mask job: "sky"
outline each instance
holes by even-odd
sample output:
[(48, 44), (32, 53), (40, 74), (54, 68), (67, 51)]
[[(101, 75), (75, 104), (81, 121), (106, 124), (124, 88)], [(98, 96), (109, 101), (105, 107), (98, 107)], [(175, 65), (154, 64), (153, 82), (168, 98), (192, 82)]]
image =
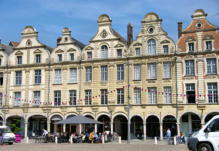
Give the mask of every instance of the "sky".
[(112, 27), (125, 38), (127, 37), (127, 25), (129, 22), (133, 25), (134, 39), (135, 39), (141, 28), (141, 22), (146, 14), (150, 12), (155, 12), (162, 20), (162, 27), (175, 42), (177, 41), (177, 22), (182, 21), (183, 23), (183, 28), (186, 28), (192, 20), (191, 16), (195, 10), (201, 8), (208, 14), (207, 18), (213, 25), (219, 26), (219, 0), (0, 0), (0, 38), (2, 39), (2, 43), (7, 44), (11, 41), (15, 41), (19, 42), (21, 39), (21, 31), (28, 25), (33, 26), (38, 32), (39, 40), (43, 43), (54, 48), (56, 47), (56, 39), (62, 35), (62, 29), (67, 26), (72, 32), (72, 36), (86, 45), (88, 44), (90, 39), (94, 36), (97, 30), (97, 19), (102, 14), (108, 14), (112, 20)]

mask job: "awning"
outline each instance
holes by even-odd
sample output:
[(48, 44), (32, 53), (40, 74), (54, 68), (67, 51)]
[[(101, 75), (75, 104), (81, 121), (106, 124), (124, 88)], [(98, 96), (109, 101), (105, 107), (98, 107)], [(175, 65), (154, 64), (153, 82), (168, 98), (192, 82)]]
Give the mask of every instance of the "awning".
[(55, 123), (57, 124), (103, 124), (103, 123), (89, 118), (79, 115), (77, 116), (71, 117), (67, 119), (62, 120), (58, 122)]

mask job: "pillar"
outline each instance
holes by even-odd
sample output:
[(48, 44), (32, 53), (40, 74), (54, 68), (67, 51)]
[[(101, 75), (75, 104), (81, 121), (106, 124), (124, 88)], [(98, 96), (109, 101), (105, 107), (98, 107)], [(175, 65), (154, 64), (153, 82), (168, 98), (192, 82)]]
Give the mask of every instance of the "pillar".
[(25, 121), (25, 129), (24, 133), (25, 131), (24, 137), (27, 138), (28, 125), (28, 122)]
[(175, 123), (177, 124), (177, 136), (180, 136), (180, 122)]
[(113, 122), (111, 118), (111, 124), (110, 122), (111, 126), (111, 133), (113, 136)]
[(82, 129), (82, 125), (80, 123), (79, 125), (79, 135), (81, 135)]
[(63, 132), (66, 132), (66, 124), (63, 124)]
[(47, 121), (47, 130), (50, 134), (50, 126), (51, 122), (49, 121)]
[(54, 133), (57, 133), (57, 124), (54, 124)]
[(144, 121), (143, 126), (144, 139), (145, 142), (146, 140), (146, 121)]
[(164, 123), (160, 122), (160, 140), (163, 140), (163, 124)]
[(191, 113), (188, 113), (188, 119), (189, 129), (188, 133), (189, 131), (189, 134), (192, 134), (192, 122)]
[(97, 124), (95, 124), (95, 130), (94, 130), (96, 134), (97, 132)]

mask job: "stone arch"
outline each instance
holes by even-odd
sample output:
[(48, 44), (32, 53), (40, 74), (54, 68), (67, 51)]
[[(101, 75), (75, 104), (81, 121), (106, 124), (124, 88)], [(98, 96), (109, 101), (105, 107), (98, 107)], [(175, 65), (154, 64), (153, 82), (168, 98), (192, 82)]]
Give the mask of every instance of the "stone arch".
[[(18, 134), (19, 134), (23, 137), (24, 137), (25, 129), (25, 121), (24, 116), (20, 115), (9, 115), (6, 119), (6, 125), (9, 126), (11, 125), (9, 124), (14, 124), (18, 127), (22, 128), (23, 129), (18, 132), (17, 133)], [(11, 128), (12, 132), (16, 133), (17, 132), (13, 131), (16, 129)]]
[[(161, 117), (161, 121), (163, 121), (163, 119), (167, 116), (174, 116), (172, 117), (176, 118), (175, 115), (171, 113), (167, 113), (167, 114)], [(176, 120), (177, 120), (178, 119), (176, 119)]]
[(160, 122), (160, 117), (157, 115), (153, 113), (149, 114), (145, 117), (146, 122), (147, 120), (150, 116), (154, 116), (158, 118)]
[(65, 115), (65, 119), (67, 119), (67, 117), (72, 116), (77, 116), (79, 114), (75, 112), (70, 112)]
[(171, 136), (173, 136), (177, 135), (177, 120), (175, 116), (170, 114), (165, 115), (162, 119), (163, 129), (163, 133), (165, 137), (166, 135), (166, 133), (169, 128), (171, 132)]
[(112, 119), (114, 122), (114, 118), (119, 115), (121, 115), (125, 117), (127, 118), (125, 119), (128, 119), (127, 115), (123, 112), (117, 112), (113, 114)]
[(118, 113), (114, 115), (113, 118), (113, 131), (116, 133), (120, 136), (121, 136), (122, 139), (125, 140), (127, 139), (128, 127), (128, 119), (126, 115), (127, 114), (122, 113)]
[(219, 111), (210, 111), (212, 112), (208, 112), (203, 118), (203, 122), (206, 123), (213, 117), (216, 115), (219, 115)]
[(135, 117), (139, 117), (143, 120), (141, 121), (144, 121), (144, 118), (139, 114), (133, 114), (130, 118), (130, 120)]
[(150, 138), (154, 138), (155, 136), (158, 137), (160, 136), (160, 118), (155, 114), (151, 114), (147, 116), (146, 121), (146, 136)]
[(56, 115), (58, 115), (62, 117), (63, 120), (64, 118), (64, 116), (59, 112), (56, 112), (52, 113), (49, 117), (49, 119), (50, 121), (52, 117)]
[(109, 131), (107, 132), (111, 131), (111, 119), (109, 115), (105, 113), (101, 114), (97, 117), (97, 120), (105, 124), (98, 124), (97, 126), (98, 132), (102, 132), (101, 133), (104, 131)]
[(180, 121), (180, 120), (184, 114), (191, 112), (192, 113), (197, 114), (195, 115), (199, 116), (200, 120), (201, 118), (201, 117), (198, 113), (194, 111), (188, 110), (189, 111), (185, 111), (178, 117), (178, 121)]
[(105, 112), (101, 112), (97, 114), (96, 118), (97, 120), (100, 116), (105, 115), (111, 118), (111, 115), (109, 113)]
[(93, 118), (94, 119), (95, 119), (95, 115), (93, 113), (89, 112), (86, 112), (82, 115), (85, 116), (89, 116)]
[(143, 134), (143, 127), (144, 119), (140, 116), (142, 115), (134, 115), (130, 118), (131, 126), (130, 124), (130, 129), (131, 139), (142, 139), (144, 135)]

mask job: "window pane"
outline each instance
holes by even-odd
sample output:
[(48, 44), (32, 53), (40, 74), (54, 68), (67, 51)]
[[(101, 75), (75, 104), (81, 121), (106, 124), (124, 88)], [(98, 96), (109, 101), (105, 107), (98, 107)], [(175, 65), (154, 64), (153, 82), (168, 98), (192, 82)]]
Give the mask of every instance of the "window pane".
[(209, 103), (218, 103), (218, 92), (217, 83), (209, 83), (207, 84), (208, 88), (208, 99)]
[(140, 48), (136, 48), (135, 51), (136, 49), (136, 56), (140, 56)]
[(70, 68), (70, 83), (77, 83), (77, 69), (76, 68), (72, 68), (71, 70)]
[(37, 64), (41, 62), (41, 55), (36, 55), (36, 62)]
[(54, 105), (57, 106), (61, 105), (61, 91), (54, 91)]
[(216, 68), (216, 59), (214, 58), (210, 58), (212, 59), (207, 59), (207, 74), (216, 74), (217, 73), (216, 70), (217, 66)]
[(124, 65), (117, 65), (117, 80), (124, 80)]
[(194, 60), (187, 60), (185, 61), (186, 69), (186, 75), (190, 76), (188, 75), (194, 75)]
[(171, 95), (172, 97), (171, 91), (171, 87), (164, 87), (164, 95), (163, 93), (164, 99), (164, 103), (167, 104), (171, 104), (172, 103), (172, 99)]
[(85, 105), (91, 105), (92, 103), (92, 99), (91, 90), (85, 90)]
[(101, 48), (101, 58), (108, 58), (108, 47), (105, 45), (104, 44)]
[(163, 64), (164, 78), (171, 78), (171, 63), (169, 62), (164, 62)]
[(148, 79), (156, 79), (156, 64), (155, 63), (152, 63), (148, 64)]
[(141, 104), (141, 88), (134, 88), (134, 104)]
[(41, 82), (41, 70), (35, 70), (35, 84), (40, 84)]
[(70, 96), (69, 101), (69, 105), (76, 105), (77, 101), (76, 103), (77, 98), (76, 95), (76, 90), (70, 90), (69, 93), (69, 98)]
[(21, 85), (22, 81), (22, 72), (20, 71), (16, 71), (16, 85)]
[(148, 103), (151, 104), (157, 104), (157, 89), (155, 88), (148, 88)]
[(92, 80), (92, 67), (86, 67), (86, 82), (91, 82)]
[(117, 89), (117, 104), (124, 104), (124, 89), (120, 88), (121, 89)]
[(101, 81), (107, 81), (108, 79), (108, 70), (107, 66), (101, 66)]
[(34, 91), (34, 105), (40, 105), (40, 91)]
[(168, 49), (168, 45), (164, 45), (163, 48), (164, 53), (167, 54), (168, 54), (169, 50)]
[(156, 53), (156, 41), (154, 39), (150, 39), (149, 41), (148, 39), (148, 55), (155, 55)]
[(61, 84), (62, 82), (61, 69), (56, 69), (55, 72), (55, 79), (54, 80), (55, 84)]
[(134, 80), (141, 80), (141, 65), (137, 64), (139, 65), (134, 65)]
[(108, 103), (108, 98), (107, 89), (102, 89), (101, 92), (101, 104), (104, 105)]
[(20, 106), (21, 102), (21, 92), (15, 92), (14, 95), (15, 96), (14, 99), (14, 106)]

